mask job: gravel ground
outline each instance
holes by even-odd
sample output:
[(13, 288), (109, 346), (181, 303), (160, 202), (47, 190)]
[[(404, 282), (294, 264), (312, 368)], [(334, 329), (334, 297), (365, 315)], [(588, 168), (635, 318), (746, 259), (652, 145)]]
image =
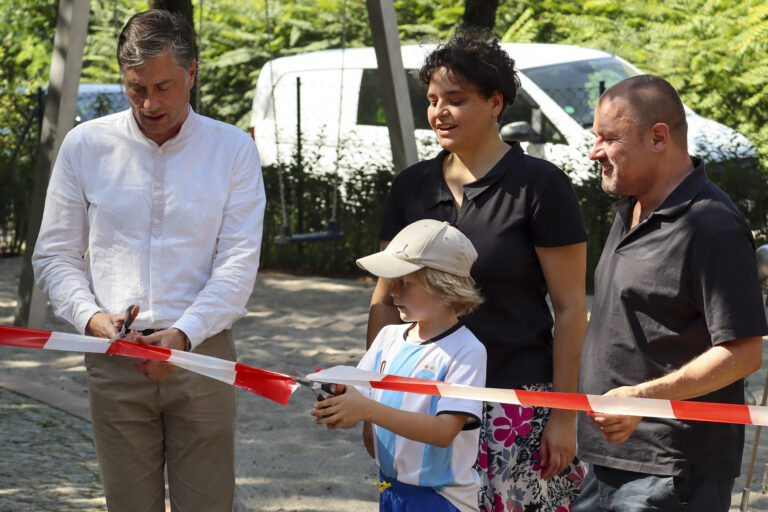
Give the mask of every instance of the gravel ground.
[[(0, 347), (0, 482), (0, 512), (57, 511), (104, 511), (106, 507), (101, 493), (87, 413), (86, 377), (81, 354)], [(247, 392), (239, 392), (236, 511), (297, 511), (372, 512), (377, 509), (376, 468), (361, 446), (361, 428), (334, 433), (314, 426), (308, 413), (314, 398), (308, 390), (298, 389), (286, 408)], [(319, 367), (356, 363), (363, 353), (367, 305), (372, 288), (371, 282), (261, 274), (248, 305), (248, 315), (234, 327), (240, 362), (295, 375), (307, 374)], [(0, 325), (13, 322), (20, 259), (0, 259)], [(768, 459), (768, 432), (762, 433), (751, 489), (750, 511), (768, 511), (768, 495), (759, 492)], [(752, 448), (755, 427), (747, 427), (742, 474), (734, 488), (732, 511), (738, 511)], [(748, 379), (750, 389), (761, 398), (767, 364)], [(69, 327), (48, 312), (45, 329), (71, 331)]]

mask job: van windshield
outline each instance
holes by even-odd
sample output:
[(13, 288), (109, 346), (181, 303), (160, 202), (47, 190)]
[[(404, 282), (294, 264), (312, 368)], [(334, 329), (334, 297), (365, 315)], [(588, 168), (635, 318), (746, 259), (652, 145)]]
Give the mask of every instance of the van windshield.
[(617, 59), (612, 57), (598, 59), (586, 60), (526, 69), (521, 72), (532, 80), (536, 85), (544, 91), (567, 113), (585, 128), (591, 128), (593, 120), (593, 113), (602, 92), (624, 79), (639, 74), (636, 70)]

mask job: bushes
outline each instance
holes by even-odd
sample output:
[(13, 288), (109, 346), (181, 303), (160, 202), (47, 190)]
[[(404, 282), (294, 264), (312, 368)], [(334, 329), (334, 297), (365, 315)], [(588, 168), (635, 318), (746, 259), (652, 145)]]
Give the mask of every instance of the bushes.
[(0, 97), (0, 256), (16, 255), (20, 254), (25, 240), (31, 195), (34, 184), (34, 167), (41, 119), (39, 114), (42, 108), (42, 96), (39, 92), (27, 95), (12, 91), (5, 91)]
[(282, 166), (288, 223), (292, 233), (325, 231), (332, 214), (334, 190), (337, 195), (337, 220), (345, 235), (342, 240), (284, 245), (274, 244), (274, 237), (278, 234), (283, 223), (279, 182), (279, 167), (273, 166), (263, 168), (267, 196), (261, 262), (262, 267), (300, 273), (334, 276), (362, 275), (354, 263), (357, 258), (378, 250), (378, 235), (384, 203), (393, 177), (391, 170), (382, 165), (367, 169), (358, 169), (345, 177), (339, 177), (338, 187), (334, 186), (335, 175), (330, 173), (322, 174), (311, 174), (307, 166), (308, 158), (299, 166), (296, 160)]

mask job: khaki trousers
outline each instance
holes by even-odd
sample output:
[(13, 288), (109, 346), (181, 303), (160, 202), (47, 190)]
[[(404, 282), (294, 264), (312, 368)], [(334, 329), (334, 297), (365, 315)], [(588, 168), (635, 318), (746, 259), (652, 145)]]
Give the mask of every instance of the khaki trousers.
[[(101, 354), (86, 354), (85, 361), (89, 379), (89, 396), (93, 432), (102, 483), (109, 512), (163, 512), (165, 495), (164, 470), (166, 464), (171, 507), (173, 512), (232, 512), (235, 482), (234, 461), (234, 443), (237, 402), (236, 390), (233, 386), (178, 368), (162, 382), (152, 382), (134, 367), (138, 359)], [(231, 331), (226, 330), (204, 341), (194, 352), (234, 361), (236, 356)]]

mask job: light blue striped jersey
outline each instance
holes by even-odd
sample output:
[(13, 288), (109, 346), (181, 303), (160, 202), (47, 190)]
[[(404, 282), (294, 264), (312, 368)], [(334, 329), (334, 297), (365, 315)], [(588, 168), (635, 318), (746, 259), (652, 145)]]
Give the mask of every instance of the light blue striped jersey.
[[(457, 413), (470, 417), (467, 426), (455, 438), (450, 446), (443, 448), (410, 440), (374, 425), (376, 459), (383, 474), (406, 484), (432, 487), (463, 512), (477, 510), (477, 498), (480, 482), (476, 471), (472, 468), (478, 453), (480, 419), (482, 415), (482, 402), (360, 387), (361, 394), (396, 409), (435, 415), (446, 413)], [(408, 338), (407, 334), (412, 324), (389, 325), (382, 329), (358, 365), (361, 369), (400, 376), (441, 381), (457, 384), (484, 387), (486, 374), (486, 351), (481, 342), (464, 325), (460, 323), (438, 336), (426, 341)]]

